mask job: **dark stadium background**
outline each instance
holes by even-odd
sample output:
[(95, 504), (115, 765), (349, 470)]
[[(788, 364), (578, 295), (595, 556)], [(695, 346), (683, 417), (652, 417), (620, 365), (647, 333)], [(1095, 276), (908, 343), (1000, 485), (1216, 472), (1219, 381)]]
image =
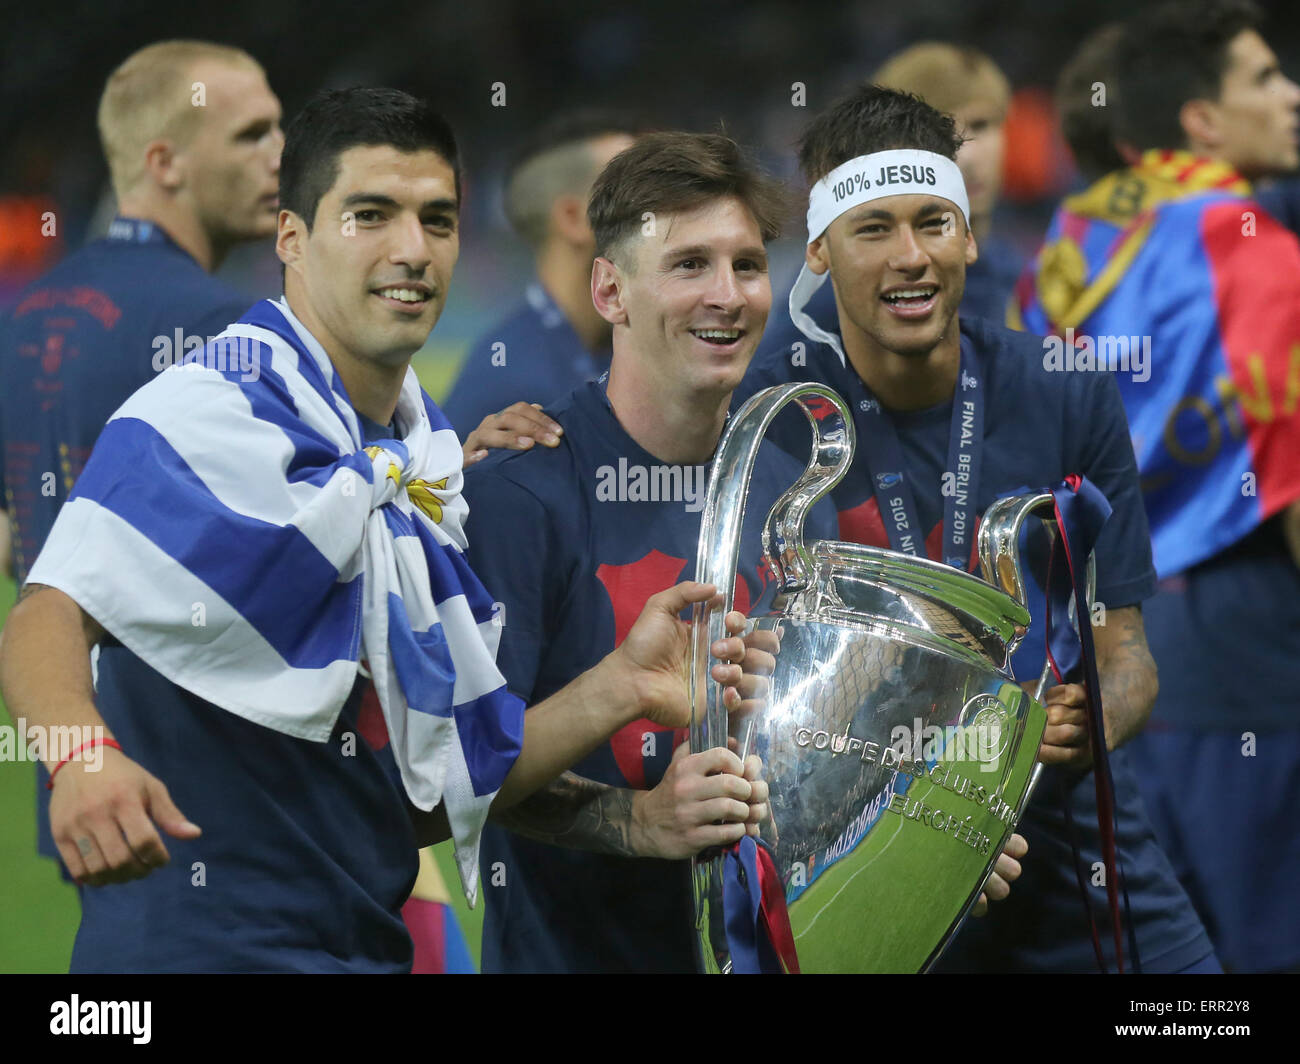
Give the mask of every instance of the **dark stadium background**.
[[(431, 395), (441, 397), (468, 342), (505, 310), (530, 273), (527, 257), (506, 226), (500, 199), (503, 166), (518, 138), (558, 108), (599, 104), (636, 108), (661, 126), (725, 131), (754, 148), (773, 172), (794, 179), (792, 147), (807, 118), (890, 54), (921, 39), (944, 40), (980, 47), (1002, 67), (1016, 90), (1008, 128), (1006, 182), (997, 228), (1031, 252), (1056, 201), (1078, 181), (1054, 126), (1049, 95), (1059, 69), (1086, 32), (1146, 5), (1129, 0), (1047, 3), (1037, 0), (898, 0), (894, 2), (711, 2), (680, 0), (638, 3), (459, 0), (364, 6), (341, 1), (231, 0), (218, 5), (129, 0), (15, 4), (5, 0), (0, 12), (0, 314), (27, 282), (107, 225), (113, 211), (93, 116), (109, 70), (140, 45), (177, 36), (241, 45), (262, 62), (289, 118), (318, 88), (387, 84), (427, 96), (451, 119), (462, 142), (467, 187), (460, 257), (447, 310), (416, 365)], [(0, 972), (65, 971), (76, 923), (75, 895), (33, 851), (32, 764), (0, 764)], [(221, 272), (255, 298), (279, 293), (279, 268), (269, 242), (233, 255)], [(1268, 2), (1267, 38), (1292, 78), (1300, 74), (1300, 5)], [(798, 221), (775, 250), (774, 289), (788, 282), (799, 252)], [(54, 239), (34, 238), (30, 220), (55, 210), (59, 228)], [(0, 575), (0, 620), (14, 599), (13, 584)], [(464, 917), (463, 922), (476, 954), (479, 913)], [(791, 106), (794, 82), (805, 85), (806, 107)], [(490, 105), (496, 82), (506, 86), (506, 107)]]

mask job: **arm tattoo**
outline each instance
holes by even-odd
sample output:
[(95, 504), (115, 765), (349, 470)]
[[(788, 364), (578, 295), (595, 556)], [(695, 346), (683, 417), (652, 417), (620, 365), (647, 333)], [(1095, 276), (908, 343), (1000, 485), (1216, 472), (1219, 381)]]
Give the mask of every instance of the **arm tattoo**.
[(46, 589), (49, 586), (37, 583), (27, 583), (22, 586), (16, 602), (20, 602), (38, 592)]
[(637, 856), (630, 842), (634, 791), (590, 781), (571, 772), (565, 773), (528, 798), (503, 811), (490, 814), (493, 820), (512, 831), (531, 839), (552, 845), (592, 852), (631, 857)]
[(1156, 667), (1147, 645), (1140, 607), (1135, 606), (1109, 611), (1106, 626), (1094, 629), (1099, 636), (1099, 669), (1108, 745), (1112, 749), (1120, 746), (1142, 730), (1151, 711), (1158, 689)]

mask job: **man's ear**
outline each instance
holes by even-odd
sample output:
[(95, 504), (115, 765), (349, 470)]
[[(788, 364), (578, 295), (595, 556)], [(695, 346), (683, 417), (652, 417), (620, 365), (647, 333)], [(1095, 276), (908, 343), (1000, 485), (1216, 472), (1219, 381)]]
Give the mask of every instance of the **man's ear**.
[(972, 265), (978, 260), (978, 248), (971, 228), (967, 224), (965, 238), (965, 260), (967, 268)]
[(826, 273), (830, 268), (829, 253), (824, 234), (808, 244), (805, 250), (805, 261), (812, 273), (819, 275)]
[(1211, 101), (1203, 99), (1193, 99), (1185, 102), (1179, 110), (1179, 121), (1187, 140), (1188, 147), (1195, 151), (1213, 150), (1219, 147), (1223, 140), (1220, 124), (1219, 107)]
[(297, 269), (305, 253), (305, 243), (309, 237), (304, 220), (295, 212), (285, 209), (281, 209), (278, 216), (277, 235), (275, 249), (277, 255), (287, 269)]
[(173, 193), (184, 184), (186, 167), (183, 156), (177, 153), (173, 144), (170, 140), (160, 138), (152, 141), (145, 147), (145, 168), (155, 185)]
[(624, 302), (626, 278), (619, 266), (607, 257), (598, 257), (593, 261), (591, 284), (591, 292), (593, 304), (598, 313), (611, 325), (626, 324), (628, 317)]

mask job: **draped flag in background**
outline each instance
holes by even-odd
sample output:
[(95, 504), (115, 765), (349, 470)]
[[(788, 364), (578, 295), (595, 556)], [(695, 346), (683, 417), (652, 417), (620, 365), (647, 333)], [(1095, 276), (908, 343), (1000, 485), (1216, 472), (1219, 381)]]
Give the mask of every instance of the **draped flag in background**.
[(1151, 528), (1156, 569), (1162, 578), (1181, 572), (1235, 543), (1300, 496), (1300, 418), (1295, 417), (1300, 387), (1300, 244), (1251, 198), (1249, 184), (1228, 165), (1184, 152), (1148, 151), (1134, 167), (1110, 174), (1062, 205), (1035, 260), (1017, 285), (1011, 323), (1045, 336), (1044, 359), (1059, 359), (1061, 369), (1106, 369), (1114, 372), (1127, 412)]

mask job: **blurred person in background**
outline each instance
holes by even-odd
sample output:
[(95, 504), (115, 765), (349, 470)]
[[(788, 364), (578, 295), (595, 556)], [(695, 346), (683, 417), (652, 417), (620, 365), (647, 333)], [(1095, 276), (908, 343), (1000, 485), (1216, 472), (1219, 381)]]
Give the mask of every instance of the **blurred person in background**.
[[(1117, 362), (1117, 372), (1141, 473), (1160, 586), (1145, 608), (1148, 640), (1160, 670), (1160, 690), (1147, 731), (1133, 742), (1146, 768), (1140, 778), (1154, 825), (1229, 970), (1284, 970), (1300, 966), (1300, 935), (1291, 900), (1300, 870), (1300, 836), (1292, 815), (1300, 800), (1300, 470), (1300, 243), (1253, 198), (1251, 182), (1295, 169), (1300, 151), (1300, 89), (1284, 75), (1260, 31), (1260, 11), (1242, 0), (1204, 0), (1158, 8), (1134, 17), (1114, 44), (1110, 78), (1098, 77), (1117, 97), (1108, 112), (1117, 153), (1132, 164), (1098, 176), (1093, 186), (1064, 202), (1017, 294), (1026, 327)], [(1083, 144), (1081, 159), (1107, 164), (1100, 117), (1089, 123), (1081, 94), (1095, 92), (1085, 76), (1075, 87), (1066, 129)]]
[[(212, 275), (233, 246), (273, 236), (277, 220), (281, 108), (260, 64), (243, 50), (199, 41), (177, 40), (154, 43), (133, 54), (110, 74), (99, 103), (98, 128), (119, 208), (106, 237), (80, 248), (24, 290), (0, 329), (0, 431), (5, 515), (12, 534), (12, 571), (21, 586), (108, 417), (137, 389), (243, 315), (249, 299)], [(59, 861), (49, 828), (45, 770), (38, 769), (38, 851)]]
[(1090, 183), (1136, 162), (1139, 154), (1129, 146), (1122, 147), (1116, 143), (1113, 117), (1115, 106), (1107, 106), (1106, 91), (1114, 93), (1116, 84), (1115, 51), (1124, 32), (1123, 22), (1111, 22), (1100, 27), (1087, 36), (1061, 71), (1055, 90), (1055, 102), (1063, 135), (1083, 179)]
[[(1002, 322), (1023, 261), (1013, 246), (992, 233), (993, 216), (1001, 187), (1005, 121), (1011, 94), (1008, 79), (989, 56), (973, 48), (943, 42), (923, 42), (911, 46), (889, 58), (872, 76), (871, 83), (916, 95), (936, 109), (953, 115), (963, 141), (957, 160), (966, 184), (971, 214), (970, 224), (979, 257), (968, 269), (961, 308), (963, 315)], [(760, 356), (807, 340), (789, 318), (788, 299), (783, 298), (760, 344)], [(822, 286), (805, 309), (816, 322), (834, 330), (837, 316), (834, 286)]]
[(479, 459), (489, 447), (528, 449), (535, 440), (554, 447), (561, 430), (532, 405), (556, 400), (609, 367), (611, 329), (593, 308), (589, 289), (596, 244), (587, 218), (587, 203), (595, 179), (612, 157), (631, 145), (644, 126), (632, 117), (614, 112), (576, 111), (558, 115), (540, 127), (517, 153), (506, 177), (505, 210), (511, 225), (532, 251), (535, 277), (526, 287), (523, 302), (474, 341), (449, 393), (440, 405), (466, 445), (467, 463)]
[(119, 210), (106, 237), (81, 248), (23, 291), (0, 338), (0, 410), (6, 507), (13, 525), (15, 574), (22, 582), (108, 415), (161, 368), (181, 360), (189, 340), (216, 334), (240, 315), (248, 299), (211, 275), (235, 244), (272, 236), (276, 220), (280, 106), (256, 60), (239, 49), (196, 41), (154, 43), (132, 55), (110, 75), (99, 104), (98, 125)]

